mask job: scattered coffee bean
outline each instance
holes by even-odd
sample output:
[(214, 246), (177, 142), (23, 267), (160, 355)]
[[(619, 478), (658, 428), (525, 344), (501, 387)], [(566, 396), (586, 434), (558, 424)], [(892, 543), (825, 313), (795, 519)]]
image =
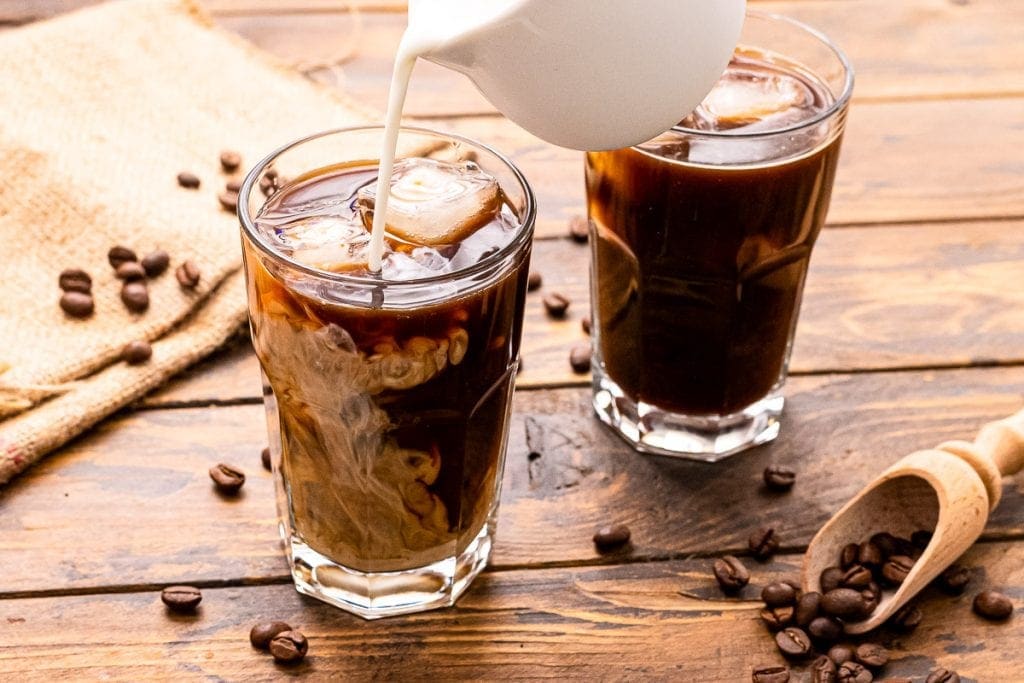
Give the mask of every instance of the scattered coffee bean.
[(161, 594), (161, 599), (166, 606), (171, 610), (178, 613), (189, 613), (194, 612), (196, 608), (202, 600), (202, 595), (200, 589), (190, 586), (171, 586), (164, 589)]
[(222, 208), (227, 211), (236, 211), (239, 199), (239, 194), (226, 191), (220, 193), (218, 196), (218, 200)]
[(999, 592), (990, 590), (984, 590), (977, 594), (973, 602), (973, 609), (978, 615), (990, 620), (997, 621), (1001, 621), (1010, 617), (1013, 611), (1013, 604), (1007, 596)]
[(627, 526), (619, 524), (600, 528), (593, 536), (593, 541), (598, 550), (604, 552), (616, 549), (624, 545), (629, 542), (631, 535), (630, 529)]
[(290, 630), (276, 634), (270, 641), (269, 649), (276, 662), (283, 663), (295, 663), (302, 660), (306, 656), (308, 649), (308, 641), (300, 631)]
[(130, 365), (138, 365), (146, 362), (152, 357), (152, 347), (147, 341), (141, 340), (136, 340), (127, 344), (122, 351), (122, 359)]
[(840, 683), (872, 683), (874, 675), (860, 664), (849, 660), (838, 667), (837, 676), (836, 680)]
[(126, 281), (133, 281), (145, 279), (146, 273), (141, 264), (135, 261), (128, 261), (119, 265), (116, 269), (115, 274), (117, 278)]
[(272, 471), (272, 466), (270, 450), (269, 448), (264, 448), (261, 453), (261, 458), (262, 466), (268, 471)]
[(138, 261), (137, 256), (134, 251), (126, 247), (120, 245), (111, 248), (108, 252), (108, 261), (113, 269), (117, 269), (123, 263), (131, 261)]
[(169, 254), (163, 250), (159, 250), (149, 253), (142, 259), (141, 264), (147, 276), (151, 278), (157, 277), (167, 269), (170, 259)]
[(796, 477), (796, 473), (791, 469), (778, 465), (771, 465), (766, 467), (763, 473), (763, 478), (766, 485), (770, 490), (782, 492), (788, 491), (793, 487)]
[(829, 657), (822, 655), (815, 659), (809, 668), (811, 675), (811, 683), (835, 683), (837, 679), (837, 666)]
[(844, 546), (840, 554), (840, 567), (845, 570), (856, 564), (859, 551), (859, 545), (856, 543), (851, 543)]
[(714, 560), (713, 567), (713, 573), (723, 592), (731, 593), (740, 590), (749, 583), (750, 576), (748, 570), (738, 558), (730, 555)]
[(836, 588), (823, 594), (821, 601), (821, 611), (825, 614), (843, 619), (858, 619), (863, 615), (865, 608), (865, 602), (860, 591), (846, 588)]
[(143, 282), (137, 281), (127, 282), (123, 285), (120, 296), (123, 303), (129, 311), (136, 313), (142, 313), (148, 309), (150, 301), (147, 287)]
[(781, 606), (783, 607), (767, 608), (761, 610), (760, 615), (766, 626), (772, 631), (777, 631), (794, 624), (794, 608), (791, 606)]
[(770, 559), (779, 548), (779, 542), (773, 528), (770, 527), (766, 528), (760, 528), (748, 537), (748, 547), (752, 555), (757, 559), (763, 561)]
[(919, 530), (912, 533), (911, 537), (911, 541), (914, 545), (923, 550), (927, 547), (933, 537), (933, 533), (931, 531), (923, 530)]
[(574, 216), (569, 223), (569, 233), (574, 242), (585, 243), (589, 240), (589, 223), (587, 219), (581, 216)]
[(232, 173), (238, 170), (241, 165), (242, 161), (241, 155), (237, 152), (232, 150), (226, 150), (221, 152), (220, 157), (220, 162), (222, 167), (225, 172)]
[(189, 189), (196, 189), (200, 187), (201, 182), (199, 177), (191, 172), (184, 171), (177, 174), (177, 182), (181, 187)]
[(807, 631), (816, 641), (824, 643), (832, 643), (839, 639), (843, 633), (843, 624), (833, 617), (821, 616), (813, 619), (807, 626)]
[(821, 596), (820, 593), (812, 591), (801, 595), (797, 601), (794, 616), (795, 623), (801, 627), (807, 627), (813, 620), (819, 616)]
[(840, 587), (843, 578), (845, 574), (843, 570), (836, 566), (831, 566), (822, 571), (819, 580), (821, 591), (824, 594)]
[(768, 607), (775, 607), (789, 605), (794, 605), (796, 598), (796, 591), (793, 586), (782, 582), (774, 582), (768, 584), (762, 589), (761, 598)]
[(90, 294), (77, 291), (67, 291), (62, 294), (59, 303), (60, 307), (67, 315), (77, 318), (85, 318), (91, 316), (94, 311), (94, 302), (93, 298)]
[(788, 627), (775, 634), (775, 640), (779, 650), (784, 655), (788, 657), (799, 658), (806, 657), (812, 650), (812, 644), (810, 638), (802, 629), (795, 627)]
[(883, 667), (889, 662), (890, 656), (888, 650), (880, 645), (873, 643), (863, 643), (856, 648), (855, 655), (856, 661), (869, 668), (876, 669)]
[(558, 319), (564, 318), (570, 305), (570, 300), (566, 297), (558, 293), (549, 293), (543, 299), (543, 304), (548, 315), (553, 318)]
[(954, 671), (948, 670), (944, 668), (939, 668), (930, 672), (924, 683), (961, 683), (961, 677)]
[(837, 667), (848, 661), (852, 661), (855, 655), (855, 649), (851, 646), (843, 644), (831, 647), (828, 652), (828, 656), (837, 666)]
[(586, 315), (581, 318), (581, 328), (585, 334), (590, 335), (592, 323), (590, 315)]
[(243, 183), (243, 181), (239, 179), (232, 179), (227, 181), (225, 185), (225, 189), (228, 193), (239, 194)]
[(889, 558), (882, 567), (882, 574), (885, 580), (891, 585), (896, 586), (902, 584), (916, 563), (912, 558), (901, 555), (894, 555)]
[(591, 371), (591, 357), (592, 351), (589, 343), (580, 343), (573, 346), (570, 352), (569, 360), (573, 371), (578, 374), (583, 374)]
[(227, 464), (221, 463), (214, 466), (209, 469), (209, 475), (218, 490), (227, 494), (235, 494), (245, 484), (245, 476), (243, 472)]
[(195, 288), (198, 284), (200, 280), (200, 272), (196, 265), (191, 261), (185, 261), (175, 270), (175, 276), (181, 287), (189, 289)]
[(958, 595), (964, 592), (971, 579), (971, 573), (969, 569), (960, 565), (953, 564), (940, 574), (938, 581), (940, 587), (949, 594)]
[(292, 630), (291, 626), (285, 622), (277, 621), (261, 622), (254, 625), (250, 632), (250, 642), (256, 648), (265, 650), (269, 648), (269, 645), (272, 639), (281, 633)]
[(896, 630), (904, 632), (909, 632), (914, 630), (921, 622), (923, 618), (923, 614), (919, 607), (913, 604), (907, 604), (898, 610), (890, 619), (889, 624)]
[(264, 196), (269, 197), (276, 193), (278, 187), (275, 179), (269, 176), (269, 172), (259, 180), (259, 187)]
[(860, 545), (858, 555), (858, 563), (865, 566), (872, 568), (880, 566), (884, 559), (880, 548), (869, 540)]
[(70, 269), (66, 269), (60, 273), (59, 280), (59, 285), (60, 289), (66, 292), (77, 292), (87, 294), (91, 294), (92, 282), (91, 276), (83, 270), (75, 268)]
[(790, 672), (788, 668), (783, 666), (765, 666), (754, 669), (752, 673), (752, 683), (788, 683), (790, 680)]
[(843, 576), (840, 581), (840, 586), (848, 588), (864, 588), (868, 586), (873, 578), (872, 572), (864, 566), (858, 564), (854, 564), (844, 572)]
[(539, 290), (543, 283), (543, 279), (541, 274), (536, 271), (530, 271), (528, 276), (527, 285), (527, 290), (531, 292)]

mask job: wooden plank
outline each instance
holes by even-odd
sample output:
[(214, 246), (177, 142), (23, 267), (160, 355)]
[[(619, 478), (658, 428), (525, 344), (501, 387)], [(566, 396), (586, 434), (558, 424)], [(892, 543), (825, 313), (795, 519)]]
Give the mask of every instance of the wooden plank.
[[(11, 678), (138, 680), (261, 680), (291, 675), (334, 680), (491, 680), (496, 679), (661, 680), (733, 683), (749, 679), (753, 667), (783, 663), (757, 613), (756, 590), (770, 580), (797, 574), (798, 557), (789, 556), (753, 569), (753, 582), (739, 598), (724, 598), (710, 579), (707, 559), (596, 568), (484, 573), (454, 609), (368, 623), (295, 593), (288, 585), (207, 589), (196, 617), (167, 615), (155, 591), (0, 601), (0, 617), (6, 636), (0, 644), (0, 667)], [(909, 676), (920, 682), (937, 665), (957, 670), (966, 681), (1014, 681), (1024, 665), (1018, 645), (1024, 636), (1021, 591), (1024, 580), (1024, 544), (983, 544), (971, 550), (965, 560), (978, 567), (976, 584), (1007, 589), (1018, 609), (1015, 617), (1005, 624), (987, 623), (970, 612), (971, 593), (954, 599), (932, 590), (923, 595), (924, 621), (911, 635), (880, 632), (875, 639), (890, 648), (892, 660), (883, 671), (887, 676)], [(250, 647), (247, 635), (252, 623), (279, 618), (302, 630), (309, 640), (309, 656), (296, 668), (276, 668), (269, 656)]]
[[(795, 378), (787, 388), (788, 404), (781, 438), (772, 444), (715, 466), (636, 455), (593, 417), (586, 388), (516, 393), (494, 564), (504, 568), (676, 557), (689, 554), (743, 550), (749, 533), (762, 524), (776, 525), (785, 548), (802, 548), (828, 516), (872, 477), (903, 454), (950, 439), (971, 437), (981, 424), (1019, 409), (1024, 391), (1024, 367), (917, 373), (889, 373)], [(107, 586), (200, 581), (264, 581), (287, 576), (277, 538), (271, 479), (259, 466), (259, 452), (266, 439), (262, 406), (248, 405), (210, 409), (146, 410), (116, 418), (40, 463), (0, 493), (0, 596), (59, 589), (89, 590)], [(986, 531), (989, 539), (1024, 538), (1024, 485), (1007, 480), (1003, 501)], [(250, 475), (240, 500), (224, 500), (215, 494), (205, 471), (218, 461), (234, 463)], [(607, 558), (596, 555), (590, 536), (608, 522), (626, 522), (633, 530), (632, 552)], [(762, 469), (774, 461), (798, 468), (799, 480), (791, 495), (771, 495), (761, 485)], [(526, 446), (527, 423), (534, 435)]]

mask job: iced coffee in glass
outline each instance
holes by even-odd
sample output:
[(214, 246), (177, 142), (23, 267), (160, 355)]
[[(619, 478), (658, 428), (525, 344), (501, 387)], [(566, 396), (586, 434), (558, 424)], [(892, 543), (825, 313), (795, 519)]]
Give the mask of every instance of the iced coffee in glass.
[(749, 12), (741, 41), (724, 76), (702, 104), (671, 131), (640, 146), (586, 155), (587, 198), (592, 234), (592, 297), (595, 356), (593, 402), (598, 416), (638, 450), (713, 461), (774, 438), (779, 433), (783, 386), (811, 251), (826, 218), (853, 81), (848, 59), (821, 34), (797, 22), (773, 15)]
[(386, 244), (381, 271), (371, 273), (367, 259), (375, 201), (382, 128), (335, 131), (299, 141), (274, 153), (251, 172), (241, 191), (240, 210), (252, 336), (261, 365), (282, 534), (297, 590), (371, 619), (452, 604), (487, 562), (494, 534), (514, 378), (517, 365), (535, 207), (532, 192), (520, 172), (497, 152), (471, 140), (415, 129), (402, 129), (387, 215)]

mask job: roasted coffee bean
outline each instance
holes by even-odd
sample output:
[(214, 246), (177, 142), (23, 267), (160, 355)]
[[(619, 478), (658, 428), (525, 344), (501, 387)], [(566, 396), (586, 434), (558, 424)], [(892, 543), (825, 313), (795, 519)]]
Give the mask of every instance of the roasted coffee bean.
[(878, 584), (872, 581), (867, 588), (861, 589), (861, 595), (864, 602), (864, 608), (862, 616), (870, 615), (876, 609), (880, 602), (882, 591)]
[(831, 647), (828, 652), (828, 656), (837, 666), (837, 667), (846, 662), (853, 660), (855, 653), (855, 649), (849, 645), (842, 644)]
[(838, 683), (872, 683), (873, 679), (872, 673), (858, 663), (849, 660), (838, 667), (837, 676)]
[(161, 599), (166, 606), (172, 611), (180, 613), (189, 613), (194, 612), (196, 608), (202, 600), (202, 595), (199, 589), (194, 587), (181, 585), (182, 586), (171, 586), (164, 588), (161, 594)]
[(277, 190), (277, 184), (274, 178), (270, 178), (268, 170), (268, 174), (262, 177), (259, 182), (259, 187), (264, 196), (271, 197)]
[(794, 605), (796, 598), (796, 591), (793, 586), (782, 582), (774, 582), (768, 584), (762, 589), (761, 598), (768, 607), (774, 607), (790, 605)]
[(239, 199), (239, 195), (236, 193), (225, 191), (218, 194), (218, 201), (223, 209), (229, 211), (236, 211)]
[(573, 346), (570, 352), (569, 359), (570, 365), (573, 371), (578, 374), (583, 374), (589, 372), (591, 368), (591, 357), (592, 351), (589, 343), (580, 343)]
[(848, 588), (853, 588), (860, 589), (868, 586), (873, 578), (872, 572), (864, 566), (858, 564), (854, 564), (844, 572), (843, 576), (840, 581), (840, 586)]
[(889, 584), (894, 586), (902, 584), (916, 563), (912, 558), (901, 555), (894, 555), (889, 558), (882, 567), (882, 574), (884, 578)]
[(793, 588), (795, 595), (794, 599), (797, 600), (801, 597), (802, 593), (802, 586), (800, 582), (792, 579), (783, 579), (781, 582)]
[(543, 283), (542, 275), (536, 271), (530, 271), (528, 276), (527, 285), (527, 290), (531, 292), (540, 289)]
[(225, 190), (230, 193), (237, 195), (239, 194), (243, 183), (243, 181), (238, 179), (232, 179), (227, 181), (225, 185)]
[(846, 588), (836, 588), (823, 594), (821, 602), (821, 611), (825, 614), (843, 619), (855, 619), (862, 616), (865, 608), (865, 602), (860, 591)]
[(997, 621), (1005, 620), (1010, 617), (1013, 611), (1013, 604), (1007, 596), (999, 592), (991, 590), (984, 590), (976, 595), (973, 602), (973, 609), (976, 614), (990, 620)]
[(812, 683), (836, 683), (837, 677), (837, 665), (827, 656), (822, 655), (815, 659), (809, 668)]
[(146, 362), (152, 357), (152, 347), (146, 340), (137, 340), (129, 343), (122, 349), (122, 359), (130, 365), (138, 365)]
[(261, 453), (261, 458), (262, 466), (268, 471), (272, 471), (272, 464), (270, 450), (269, 448), (264, 448)]
[(766, 626), (772, 631), (777, 631), (794, 624), (794, 608), (791, 606), (781, 606), (783, 607), (767, 608), (761, 610), (760, 615)]
[(888, 650), (880, 645), (873, 643), (863, 643), (856, 648), (855, 655), (856, 661), (869, 668), (876, 669), (883, 667), (888, 663), (890, 658)]
[(123, 263), (131, 261), (138, 261), (137, 256), (133, 250), (123, 246), (114, 246), (108, 252), (108, 261), (113, 269), (117, 269)]
[(225, 150), (220, 153), (220, 162), (222, 167), (225, 172), (232, 173), (238, 170), (241, 165), (242, 161), (241, 155), (237, 152), (232, 150)]
[(858, 563), (867, 567), (872, 568), (879, 567), (882, 563), (884, 559), (881, 551), (879, 547), (870, 541), (866, 541), (860, 545), (858, 553)]
[(923, 550), (927, 547), (933, 537), (933, 533), (931, 531), (923, 530), (917, 530), (911, 536), (911, 542), (919, 548)]
[(269, 648), (269, 645), (272, 639), (281, 633), (292, 630), (291, 626), (285, 622), (277, 621), (261, 622), (254, 625), (250, 632), (250, 642), (256, 648), (265, 650)]
[(585, 243), (589, 240), (589, 223), (587, 219), (581, 216), (574, 216), (569, 223), (569, 233), (574, 242)]
[(801, 595), (797, 601), (794, 616), (796, 624), (801, 627), (805, 627), (819, 615), (820, 608), (821, 594), (813, 591)]
[(788, 627), (775, 634), (775, 641), (781, 653), (788, 657), (799, 658), (806, 657), (812, 650), (812, 644), (810, 638), (802, 629), (795, 627)]
[(939, 586), (946, 592), (953, 595), (958, 595), (962, 593), (970, 582), (971, 578), (971, 573), (969, 569), (960, 565), (953, 564), (940, 574), (938, 581)]
[(585, 315), (581, 320), (581, 328), (585, 334), (590, 335), (592, 323), (590, 315)]
[(300, 631), (289, 630), (277, 634), (270, 640), (269, 649), (276, 662), (281, 663), (295, 663), (302, 660), (308, 652), (308, 641)]
[(859, 551), (859, 545), (856, 543), (851, 543), (844, 546), (840, 554), (840, 561), (839, 566), (845, 570), (856, 564)]
[(948, 670), (944, 668), (939, 668), (930, 672), (924, 683), (961, 683), (961, 677), (954, 671)]
[(828, 567), (822, 571), (819, 580), (821, 591), (823, 594), (840, 587), (841, 582), (845, 572), (837, 566)]
[(116, 277), (124, 281), (135, 281), (145, 279), (146, 273), (142, 265), (135, 261), (127, 261), (117, 267), (115, 273)]
[(66, 292), (77, 292), (87, 294), (91, 293), (92, 283), (91, 276), (83, 270), (75, 268), (71, 269), (66, 269), (60, 273), (59, 280), (59, 285), (60, 289)]
[(170, 259), (169, 254), (163, 250), (159, 250), (149, 253), (141, 260), (141, 264), (147, 276), (151, 278), (157, 277), (167, 269)]
[(787, 667), (779, 666), (765, 666), (754, 669), (752, 673), (752, 683), (788, 683), (790, 680), (790, 671)]
[(727, 555), (714, 561), (713, 566), (713, 573), (721, 588), (725, 592), (735, 592), (746, 586), (749, 582), (750, 576), (748, 570), (737, 557)]
[(888, 532), (881, 532), (873, 535), (868, 541), (874, 544), (881, 552), (883, 557), (887, 557), (896, 553), (899, 544), (897, 538)]
[(245, 483), (245, 474), (238, 469), (223, 463), (214, 466), (209, 469), (209, 475), (218, 490), (227, 494), (235, 494)]
[(181, 187), (189, 189), (196, 189), (200, 187), (201, 183), (200, 178), (191, 172), (184, 171), (177, 174), (177, 182)]
[(913, 604), (907, 604), (895, 613), (891, 618), (889, 622), (890, 626), (899, 631), (906, 632), (913, 631), (921, 622), (923, 618), (923, 614), (919, 607)]
[(764, 561), (770, 559), (779, 548), (779, 543), (773, 528), (770, 527), (766, 528), (760, 528), (748, 537), (748, 547), (751, 553), (756, 559)]
[(95, 307), (93, 298), (90, 294), (77, 291), (67, 291), (62, 294), (59, 303), (60, 307), (67, 315), (77, 318), (85, 318), (92, 315)]
[(556, 293), (550, 293), (543, 297), (542, 301), (548, 315), (553, 318), (558, 319), (564, 318), (570, 305), (570, 300), (562, 294)]
[(788, 491), (793, 487), (796, 477), (796, 473), (791, 469), (778, 465), (771, 465), (766, 467), (763, 473), (763, 478), (766, 485), (770, 490), (782, 492)]
[(120, 296), (123, 303), (129, 311), (136, 313), (142, 313), (148, 309), (150, 301), (147, 287), (144, 282), (136, 281), (131, 282), (127, 282), (123, 285)]
[(176, 268), (175, 274), (177, 281), (182, 288), (190, 289), (194, 288), (198, 285), (201, 276), (198, 267), (191, 261), (186, 261)]
[(824, 616), (814, 618), (808, 625), (807, 631), (816, 641), (824, 643), (832, 643), (839, 639), (843, 633), (843, 626), (838, 620), (832, 617)]
[(602, 552), (616, 549), (624, 545), (629, 542), (631, 535), (630, 529), (625, 525), (619, 524), (602, 527), (593, 535), (593, 541), (596, 547)]

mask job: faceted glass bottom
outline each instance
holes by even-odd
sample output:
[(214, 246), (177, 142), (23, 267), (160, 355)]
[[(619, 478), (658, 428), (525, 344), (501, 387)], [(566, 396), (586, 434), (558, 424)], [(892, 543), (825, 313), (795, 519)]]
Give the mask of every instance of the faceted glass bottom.
[(747, 449), (770, 441), (778, 437), (784, 401), (781, 391), (781, 381), (767, 396), (742, 410), (729, 415), (696, 416), (674, 413), (628, 397), (616, 383), (604, 374), (601, 367), (595, 363), (593, 375), (593, 405), (600, 420), (610, 427), (637, 451), (709, 462), (716, 462)]

